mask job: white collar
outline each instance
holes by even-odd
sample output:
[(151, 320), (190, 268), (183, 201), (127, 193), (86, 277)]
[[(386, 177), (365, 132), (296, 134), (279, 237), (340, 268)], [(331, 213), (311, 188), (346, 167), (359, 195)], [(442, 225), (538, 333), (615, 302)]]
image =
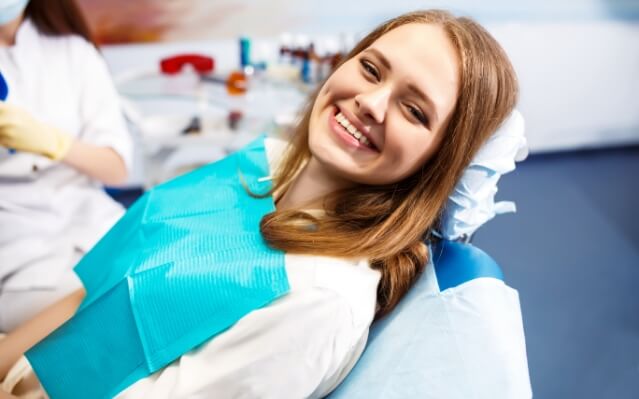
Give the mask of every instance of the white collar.
[(41, 35), (37, 28), (30, 18), (25, 18), (17, 29), (15, 43), (13, 47), (17, 48), (21, 46), (29, 46), (38, 41)]

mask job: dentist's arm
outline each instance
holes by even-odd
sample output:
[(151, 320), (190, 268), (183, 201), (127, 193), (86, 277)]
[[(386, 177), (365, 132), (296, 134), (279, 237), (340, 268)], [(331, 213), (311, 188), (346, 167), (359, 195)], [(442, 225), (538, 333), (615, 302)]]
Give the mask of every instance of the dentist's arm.
[(125, 164), (121, 157), (112, 148), (92, 145), (75, 139), (63, 159), (61, 161), (73, 167), (82, 173), (96, 179), (106, 185), (116, 185), (123, 184), (127, 180), (128, 174)]
[(40, 122), (34, 118), (26, 111), (12, 104), (0, 102), (0, 146), (42, 155), (54, 160), (63, 162), (83, 173), (107, 185), (117, 185), (125, 182), (127, 177), (127, 169), (123, 160), (113, 149), (83, 142), (56, 128)]
[(0, 382), (4, 379), (12, 366), (25, 352), (52, 332), (73, 316), (81, 303), (85, 295), (85, 290), (82, 288), (75, 291), (47, 308), (14, 330), (3, 339), (0, 340)]

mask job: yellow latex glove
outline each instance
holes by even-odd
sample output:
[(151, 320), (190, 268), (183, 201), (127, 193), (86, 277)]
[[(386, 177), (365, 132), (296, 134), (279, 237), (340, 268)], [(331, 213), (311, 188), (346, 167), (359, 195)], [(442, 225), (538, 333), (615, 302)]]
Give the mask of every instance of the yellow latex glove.
[(59, 160), (65, 157), (71, 147), (74, 138), (54, 127), (42, 123), (33, 118), (28, 112), (17, 106), (0, 101), (0, 146), (22, 151), (43, 155), (53, 160)]

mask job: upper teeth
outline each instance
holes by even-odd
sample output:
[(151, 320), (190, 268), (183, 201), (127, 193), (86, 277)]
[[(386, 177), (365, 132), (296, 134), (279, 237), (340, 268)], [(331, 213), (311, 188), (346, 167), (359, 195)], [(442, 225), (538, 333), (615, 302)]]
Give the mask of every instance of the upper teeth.
[(371, 145), (370, 141), (353, 125), (351, 123), (340, 111), (335, 117), (336, 119), (347, 131), (349, 133), (363, 144), (367, 145)]

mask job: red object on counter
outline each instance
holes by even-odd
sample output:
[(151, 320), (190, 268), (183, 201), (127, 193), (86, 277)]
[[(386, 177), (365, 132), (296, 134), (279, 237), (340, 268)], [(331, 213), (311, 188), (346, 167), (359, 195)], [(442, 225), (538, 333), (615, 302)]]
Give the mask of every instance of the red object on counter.
[(243, 113), (241, 111), (237, 110), (233, 110), (229, 112), (228, 117), (228, 125), (231, 130), (237, 130), (239, 123), (243, 117)]
[(210, 74), (214, 69), (214, 59), (211, 57), (199, 54), (181, 54), (165, 58), (160, 61), (160, 68), (162, 73), (171, 75), (179, 73), (186, 64), (191, 65), (198, 74)]

